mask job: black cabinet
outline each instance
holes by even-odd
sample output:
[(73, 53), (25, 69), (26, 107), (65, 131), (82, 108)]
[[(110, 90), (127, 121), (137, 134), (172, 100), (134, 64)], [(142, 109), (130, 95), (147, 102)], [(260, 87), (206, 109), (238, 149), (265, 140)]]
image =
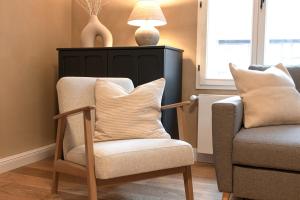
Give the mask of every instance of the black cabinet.
[[(179, 102), (181, 98), (182, 56), (182, 50), (166, 46), (149, 46), (145, 47), (127, 47), (93, 48), (58, 48), (59, 58), (59, 77), (72, 76), (103, 77), (126, 77), (131, 79), (136, 87), (137, 86), (163, 77), (166, 79), (166, 85), (162, 103), (163, 105), (173, 103)], [(162, 122), (166, 130), (171, 134), (172, 138), (178, 138), (177, 121), (176, 110), (168, 110), (163, 112), (162, 117)]]

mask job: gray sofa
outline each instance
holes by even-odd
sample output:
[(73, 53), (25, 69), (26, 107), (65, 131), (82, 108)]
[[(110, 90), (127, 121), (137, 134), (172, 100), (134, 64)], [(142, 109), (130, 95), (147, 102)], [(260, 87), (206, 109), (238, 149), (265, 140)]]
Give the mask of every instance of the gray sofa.
[[(300, 200), (300, 125), (286, 125), (263, 127), (247, 129), (243, 129), (243, 105), (240, 97), (233, 97), (214, 103), (212, 107), (212, 121), (213, 145), (218, 185), (219, 190), (225, 193), (233, 193), (235, 197), (251, 199), (270, 200)], [(298, 92), (300, 88), (300, 68), (296, 67), (291, 67), (289, 71), (295, 82)], [(253, 66), (249, 69), (258, 70), (262, 70), (266, 69), (265, 67)]]

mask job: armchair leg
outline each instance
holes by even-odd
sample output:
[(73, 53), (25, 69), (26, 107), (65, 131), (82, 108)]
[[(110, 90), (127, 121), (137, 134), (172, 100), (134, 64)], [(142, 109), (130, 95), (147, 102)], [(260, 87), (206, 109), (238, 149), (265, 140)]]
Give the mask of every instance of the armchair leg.
[(88, 188), (89, 200), (97, 200), (97, 192), (96, 179), (97, 178), (88, 176)]
[(185, 191), (186, 196), (186, 200), (192, 200), (194, 199), (193, 192), (192, 176), (191, 171), (191, 166), (187, 166), (186, 168), (185, 166), (185, 170), (183, 174), (184, 179)]
[(223, 200), (229, 200), (230, 198), (230, 193), (223, 192), (222, 199)]
[(51, 190), (52, 194), (57, 194), (58, 190), (58, 183), (59, 177), (59, 173), (54, 170), (53, 173), (52, 186)]
[(56, 148), (54, 158), (53, 175), (52, 183), (52, 187), (51, 189), (52, 193), (56, 194), (58, 191), (59, 171), (58, 173), (56, 170), (56, 162), (58, 159), (62, 159), (63, 155), (63, 140), (66, 124), (66, 119), (64, 118), (58, 120), (58, 124), (56, 142)]
[(87, 178), (88, 188), (89, 200), (97, 200), (97, 188), (96, 181), (95, 168), (94, 153), (93, 142), (92, 133), (91, 118), (91, 114), (89, 111), (85, 111), (84, 114), (84, 120), (85, 140), (85, 146), (87, 162)]

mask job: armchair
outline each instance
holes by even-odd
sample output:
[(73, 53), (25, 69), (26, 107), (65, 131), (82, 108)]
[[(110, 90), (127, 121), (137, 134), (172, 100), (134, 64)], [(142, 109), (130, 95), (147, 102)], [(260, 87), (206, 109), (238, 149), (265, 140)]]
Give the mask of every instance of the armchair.
[[(183, 141), (170, 139), (142, 139), (122, 140), (99, 142), (94, 143), (93, 138), (95, 118), (95, 106), (84, 106), (87, 105), (94, 105), (94, 89), (96, 78), (73, 77), (61, 78), (57, 85), (60, 114), (56, 115), (54, 119), (58, 120), (57, 136), (56, 141), (56, 150), (54, 159), (54, 163), (52, 193), (57, 193), (58, 187), (59, 174), (64, 173), (87, 178), (89, 200), (97, 200), (97, 185), (102, 186), (107, 185), (118, 184), (130, 181), (134, 181), (172, 174), (181, 173), (183, 174), (186, 198), (188, 200), (193, 200), (193, 192), (191, 170), (191, 166), (194, 162), (192, 149), (191, 145)], [(191, 102), (188, 101), (180, 103), (162, 106), (161, 110), (177, 108), (179, 126), (179, 135), (182, 136), (184, 124), (183, 111), (183, 106), (187, 105)], [(103, 78), (117, 83), (128, 91), (132, 91), (134, 87), (131, 80), (123, 78)]]
[[(218, 185), (219, 190), (223, 193), (223, 200), (228, 200), (231, 193), (236, 197), (251, 199), (278, 200), (293, 200), (300, 199), (300, 125), (287, 125), (260, 127), (247, 129), (243, 128), (243, 103), (239, 97), (232, 97), (227, 99), (214, 103), (212, 107), (212, 121), (213, 145)], [(300, 87), (300, 68), (294, 67), (288, 69), (295, 82), (298, 92)], [(258, 70), (264, 70), (267, 68), (260, 66), (253, 66), (249, 69)]]

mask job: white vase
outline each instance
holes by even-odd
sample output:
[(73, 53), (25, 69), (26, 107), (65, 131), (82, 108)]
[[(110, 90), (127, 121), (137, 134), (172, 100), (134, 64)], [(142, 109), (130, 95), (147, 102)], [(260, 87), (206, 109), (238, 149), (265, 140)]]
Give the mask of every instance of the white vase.
[(113, 43), (113, 40), (111, 32), (101, 23), (96, 15), (91, 15), (88, 23), (84, 28), (81, 33), (81, 46), (84, 47), (94, 47), (96, 38), (98, 36), (102, 37), (104, 47), (112, 47)]

